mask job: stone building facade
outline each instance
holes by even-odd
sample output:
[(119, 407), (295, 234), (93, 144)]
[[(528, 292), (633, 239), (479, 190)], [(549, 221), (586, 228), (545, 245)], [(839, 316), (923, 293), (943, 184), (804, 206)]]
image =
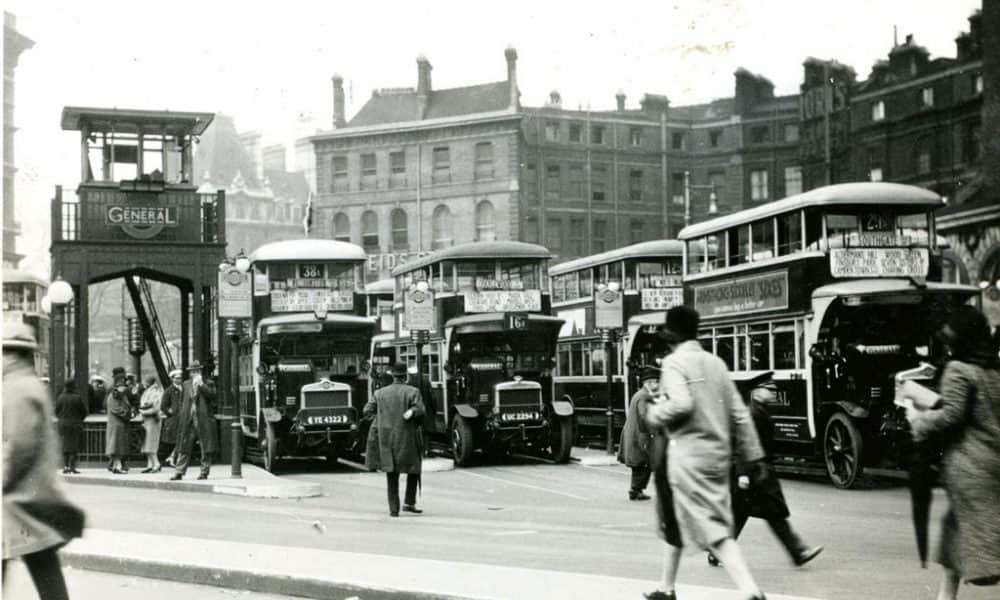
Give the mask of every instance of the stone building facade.
[(24, 256), (16, 252), (16, 240), (21, 230), (15, 215), (15, 175), (17, 170), (15, 164), (15, 135), (16, 129), (14, 117), (15, 99), (15, 70), (21, 53), (34, 46), (34, 42), (17, 30), (15, 16), (4, 11), (4, 28), (3, 33), (4, 51), (3, 60), (4, 64), (3, 103), (3, 173), (2, 177), (3, 219), (3, 264), (5, 268), (16, 269)]

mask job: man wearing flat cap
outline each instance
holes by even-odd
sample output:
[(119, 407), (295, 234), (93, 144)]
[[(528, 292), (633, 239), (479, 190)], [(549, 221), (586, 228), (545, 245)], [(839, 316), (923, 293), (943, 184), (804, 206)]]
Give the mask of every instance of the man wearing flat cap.
[(416, 497), (421, 475), (423, 450), (423, 441), (421, 421), (426, 412), (418, 389), (407, 384), (407, 364), (398, 361), (391, 369), (393, 384), (378, 389), (364, 408), (364, 416), (376, 418), (372, 426), (376, 431), (378, 447), (376, 452), (373, 444), (366, 458), (366, 464), (371, 470), (378, 469), (386, 473), (389, 510), (391, 517), (398, 517), (400, 510), (399, 487), (399, 477), (402, 472), (407, 474), (403, 511), (418, 514), (424, 512), (416, 506)]
[(214, 382), (210, 379), (202, 379), (202, 365), (195, 360), (188, 368), (190, 378), (182, 384), (182, 404), (178, 419), (177, 434), (177, 455), (175, 472), (170, 480), (180, 480), (185, 474), (190, 461), (195, 440), (199, 442), (201, 454), (199, 479), (207, 479), (213, 459), (219, 448), (217, 426), (215, 417), (217, 396)]
[(660, 374), (658, 367), (644, 366), (639, 371), (640, 388), (630, 399), (619, 447), (618, 460), (631, 468), (631, 478), (628, 498), (633, 501), (642, 501), (651, 499), (645, 492), (651, 476), (650, 455), (654, 434), (649, 429), (646, 423), (646, 413), (657, 392)]

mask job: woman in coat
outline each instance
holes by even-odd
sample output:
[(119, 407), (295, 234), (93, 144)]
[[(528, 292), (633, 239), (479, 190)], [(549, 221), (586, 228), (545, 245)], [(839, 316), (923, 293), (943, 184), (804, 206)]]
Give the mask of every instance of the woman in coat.
[(142, 416), (142, 423), (145, 434), (142, 449), (147, 459), (147, 464), (142, 473), (160, 472), (161, 468), (157, 454), (159, 449), (161, 428), (161, 400), (163, 393), (162, 387), (155, 376), (147, 376), (140, 403), (139, 411)]
[(631, 501), (651, 499), (644, 491), (649, 482), (652, 472), (650, 466), (650, 453), (653, 437), (647, 426), (645, 417), (646, 409), (657, 393), (660, 372), (654, 367), (643, 367), (640, 371), (640, 382), (642, 386), (631, 398), (628, 409), (619, 447), (618, 461), (631, 468), (631, 477), (629, 495)]
[(123, 474), (128, 472), (123, 462), (128, 453), (128, 430), (131, 417), (131, 407), (128, 398), (124, 375), (116, 375), (112, 388), (107, 395), (107, 415), (106, 454), (110, 461), (109, 470), (115, 474)]
[(166, 464), (173, 465), (175, 461), (177, 441), (178, 418), (183, 402), (182, 373), (180, 369), (175, 369), (168, 374), (172, 382), (163, 393), (161, 400), (161, 410), (164, 416), (162, 423), (160, 439), (162, 448), (159, 454), (166, 458)]
[(943, 479), (950, 505), (944, 518), (938, 558), (945, 570), (938, 596), (939, 600), (956, 599), (960, 581), (981, 585), (994, 585), (1000, 581), (1000, 519), (997, 514), (1000, 495), (1000, 361), (990, 335), (989, 325), (984, 315), (971, 306), (962, 306), (948, 318), (939, 336), (950, 351), (951, 359), (945, 367), (940, 384), (941, 402), (936, 408), (923, 411), (907, 408), (907, 416), (915, 439), (920, 442), (932, 436), (944, 444)]
[(18, 323), (4, 326), (3, 347), (2, 417), (3, 431), (2, 556), (4, 571), (8, 560), (18, 558), (24, 563), (42, 600), (66, 600), (68, 595), (59, 560), (57, 550), (71, 539), (81, 535), (84, 523), (84, 513), (64, 498), (58, 488), (54, 470), (57, 460), (58, 444), (51, 426), (52, 416), (48, 394), (33, 372), (35, 343), (34, 335), (26, 325)]
[(65, 383), (63, 392), (57, 398), (55, 408), (55, 415), (57, 419), (57, 428), (60, 440), (64, 464), (62, 472), (65, 474), (69, 473), (78, 474), (77, 465), (78, 456), (83, 440), (83, 423), (87, 415), (87, 406), (85, 401), (76, 391), (76, 385), (74, 380), (70, 379)]

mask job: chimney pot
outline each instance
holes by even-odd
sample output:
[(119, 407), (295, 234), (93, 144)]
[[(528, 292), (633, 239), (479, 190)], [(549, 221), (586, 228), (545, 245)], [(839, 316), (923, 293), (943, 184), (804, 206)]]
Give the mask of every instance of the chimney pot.
[(619, 111), (625, 111), (625, 106), (626, 96), (623, 90), (618, 90), (616, 95), (617, 109)]
[(417, 57), (418, 75), (417, 95), (418, 113), (417, 118), (422, 119), (425, 117), (429, 101), (429, 97), (432, 90), (431, 75), (432, 67), (430, 61), (422, 54)]
[(331, 79), (333, 88), (333, 126), (335, 129), (346, 126), (345, 111), (345, 103), (343, 85), (343, 78), (339, 74), (334, 74)]
[(550, 106), (557, 107), (557, 108), (561, 107), (561, 97), (560, 93), (556, 90), (552, 90), (550, 93)]
[(519, 109), (519, 92), (517, 86), (516, 68), (517, 52), (513, 46), (507, 46), (504, 52), (507, 66), (507, 76), (509, 91), (509, 107), (515, 110)]

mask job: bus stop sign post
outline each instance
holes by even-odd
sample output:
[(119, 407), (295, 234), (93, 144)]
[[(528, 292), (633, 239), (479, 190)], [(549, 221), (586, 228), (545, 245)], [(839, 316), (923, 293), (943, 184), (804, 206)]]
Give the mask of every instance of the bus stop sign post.
[(611, 359), (614, 348), (616, 336), (616, 330), (612, 329), (601, 329), (601, 339), (604, 345), (607, 395), (606, 418), (606, 450), (609, 455), (614, 454), (613, 424), (614, 410), (614, 399), (613, 376), (611, 368)]
[(242, 451), (241, 446), (242, 428), (240, 422), (239, 395), (239, 362), (238, 341), (242, 332), (242, 322), (238, 319), (225, 319), (225, 332), (231, 342), (230, 361), (230, 381), (233, 405), (233, 419), (230, 425), (231, 443), (231, 478), (242, 478)]
[(616, 337), (616, 332), (624, 326), (623, 317), (623, 301), (618, 282), (612, 280), (606, 284), (600, 284), (594, 296), (595, 316), (595, 325), (600, 331), (605, 353), (605, 365), (607, 389), (606, 428), (606, 448), (609, 455), (614, 453), (613, 425), (614, 405), (612, 359)]

